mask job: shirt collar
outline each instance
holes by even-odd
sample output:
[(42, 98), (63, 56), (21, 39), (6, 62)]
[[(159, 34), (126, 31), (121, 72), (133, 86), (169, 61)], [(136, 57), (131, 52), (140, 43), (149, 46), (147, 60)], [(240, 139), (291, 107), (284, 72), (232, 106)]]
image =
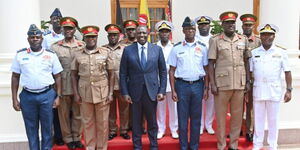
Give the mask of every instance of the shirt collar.
[(138, 46), (138, 49), (141, 49), (142, 47), (143, 46), (146, 50), (148, 47), (148, 42), (147, 42), (143, 45), (141, 45), (141, 44), (137, 42)]
[(196, 41), (195, 39), (193, 43), (190, 43), (186, 42), (186, 40), (183, 41), (183, 46), (187, 46), (185, 45), (190, 46), (191, 45), (192, 46), (196, 46)]
[(62, 33), (58, 34), (53, 31), (55, 30), (52, 30), (51, 33), (53, 37), (57, 37), (62, 36)]
[[(169, 40), (166, 46), (164, 47), (168, 47), (173, 46), (170, 40)], [(157, 42), (157, 45), (163, 47), (160, 40)]]
[(264, 51), (269, 51), (269, 52), (274, 50), (275, 49), (275, 45), (273, 43), (271, 47), (269, 48), (271, 49), (266, 50), (263, 46), (263, 45), (260, 46), (260, 50), (266, 52)]

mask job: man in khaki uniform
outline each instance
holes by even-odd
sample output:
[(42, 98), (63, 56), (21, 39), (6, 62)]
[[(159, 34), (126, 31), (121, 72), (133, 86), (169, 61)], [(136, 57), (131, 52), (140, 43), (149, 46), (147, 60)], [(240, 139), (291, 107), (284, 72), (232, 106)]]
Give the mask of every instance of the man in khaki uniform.
[(123, 23), (123, 27), (125, 30), (126, 34), (126, 38), (124, 39), (119, 43), (124, 44), (127, 46), (130, 45), (138, 40), (136, 40), (135, 32), (136, 34), (136, 29), (138, 25), (138, 22), (134, 20), (127, 20)]
[(125, 45), (120, 44), (119, 41), (119, 36), (122, 31), (120, 27), (118, 25), (114, 24), (109, 24), (105, 27), (105, 31), (108, 33), (107, 39), (108, 38), (109, 43), (102, 46), (104, 47), (112, 54), (114, 61), (115, 77), (114, 92), (113, 96), (114, 98), (111, 104), (110, 103), (109, 124), (109, 140), (111, 140), (115, 137), (117, 136), (118, 127), (116, 122), (117, 118), (117, 108), (119, 108), (120, 131), (120, 136), (121, 136), (125, 139), (130, 139), (130, 137), (127, 132), (128, 132), (129, 110), (129, 103), (123, 100), (119, 90), (119, 70), (121, 58)]
[(81, 104), (80, 106), (81, 110), (83, 126), (84, 130), (84, 136), (87, 150), (106, 150), (107, 148), (108, 127), (109, 105), (112, 100), (114, 79), (114, 71), (113, 73), (114, 64), (109, 51), (102, 47), (97, 47), (97, 40), (99, 28), (95, 26), (86, 26), (81, 29), (81, 31), (83, 34), (86, 45), (85, 49), (83, 51), (79, 51), (75, 53), (72, 63), (72, 80), (74, 92), (75, 101)]
[[(74, 34), (78, 25), (77, 21), (71, 17), (65, 17), (60, 20), (60, 23), (63, 28), (63, 32), (65, 37), (64, 39), (54, 43), (50, 49), (55, 51), (61, 63), (63, 68), (62, 77), (62, 97), (60, 106), (58, 107), (58, 111), (59, 115), (62, 134), (64, 142), (67, 143), (68, 149), (82, 148), (83, 146), (81, 142), (80, 143), (81, 135), (80, 137), (81, 131), (81, 121), (79, 105), (74, 101), (73, 91), (72, 87), (71, 76), (71, 68), (72, 56), (74, 52), (78, 51), (82, 51), (85, 45), (82, 41), (79, 41), (74, 38)], [(71, 119), (70, 116), (71, 111), (72, 112)]]
[[(251, 50), (260, 46), (261, 45), (261, 41), (258, 35), (255, 35), (253, 32), (254, 25), (257, 19), (257, 17), (251, 14), (245, 14), (241, 16), (240, 19), (243, 23), (242, 27), (243, 31), (243, 35), (247, 36), (248, 40), (248, 46), (249, 50)], [(245, 97), (246, 109), (246, 119), (245, 123), (246, 127), (246, 140), (250, 142), (254, 141), (253, 140), (253, 127), (254, 123), (253, 112), (253, 102), (252, 91), (253, 85), (251, 85), (251, 89), (248, 93), (248, 97)]]
[(248, 83), (246, 87), (246, 78), (249, 79), (249, 70), (248, 59), (251, 55), (248, 50), (248, 41), (246, 37), (242, 35), (235, 33), (236, 28), (235, 23), (236, 19), (238, 15), (236, 12), (225, 12), (220, 15), (220, 20), (222, 21), (222, 25), (224, 32), (214, 36), (210, 39), (209, 44), (209, 50), (208, 54), (209, 64), (209, 73), (211, 86), (211, 90), (214, 95), (215, 101), (216, 118), (217, 122), (217, 134), (218, 150), (224, 150), (226, 147), (226, 136), (225, 132), (226, 126), (226, 116), (228, 108), (228, 104), (230, 104), (231, 121), (230, 122), (230, 137), (229, 150), (237, 150), (238, 146), (238, 140), (240, 132), (242, 120), (243, 106), (244, 90), (250, 88)]

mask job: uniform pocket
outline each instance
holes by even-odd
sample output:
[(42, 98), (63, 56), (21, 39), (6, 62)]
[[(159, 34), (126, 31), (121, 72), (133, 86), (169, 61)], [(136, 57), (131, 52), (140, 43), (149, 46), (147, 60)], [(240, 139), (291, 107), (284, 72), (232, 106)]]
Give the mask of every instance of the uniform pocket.
[(227, 71), (220, 71), (215, 73), (216, 79), (216, 83), (217, 87), (224, 87), (228, 86), (230, 81), (229, 80), (229, 72)]

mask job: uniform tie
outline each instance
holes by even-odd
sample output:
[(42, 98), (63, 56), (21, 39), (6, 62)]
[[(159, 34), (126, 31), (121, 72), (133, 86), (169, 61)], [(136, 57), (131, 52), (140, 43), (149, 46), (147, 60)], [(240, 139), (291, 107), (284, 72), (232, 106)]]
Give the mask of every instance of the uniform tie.
[(146, 65), (146, 58), (144, 50), (146, 48), (143, 46), (140, 48), (142, 49), (141, 54), (141, 64), (143, 69), (145, 69)]

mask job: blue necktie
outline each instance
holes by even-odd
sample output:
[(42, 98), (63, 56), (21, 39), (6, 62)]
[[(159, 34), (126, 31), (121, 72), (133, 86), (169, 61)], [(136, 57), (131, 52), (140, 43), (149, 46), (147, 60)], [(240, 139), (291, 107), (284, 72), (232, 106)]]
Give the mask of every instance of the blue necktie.
[(143, 46), (140, 48), (142, 49), (141, 54), (141, 64), (143, 69), (145, 69), (146, 65), (146, 58), (144, 50), (146, 48)]

